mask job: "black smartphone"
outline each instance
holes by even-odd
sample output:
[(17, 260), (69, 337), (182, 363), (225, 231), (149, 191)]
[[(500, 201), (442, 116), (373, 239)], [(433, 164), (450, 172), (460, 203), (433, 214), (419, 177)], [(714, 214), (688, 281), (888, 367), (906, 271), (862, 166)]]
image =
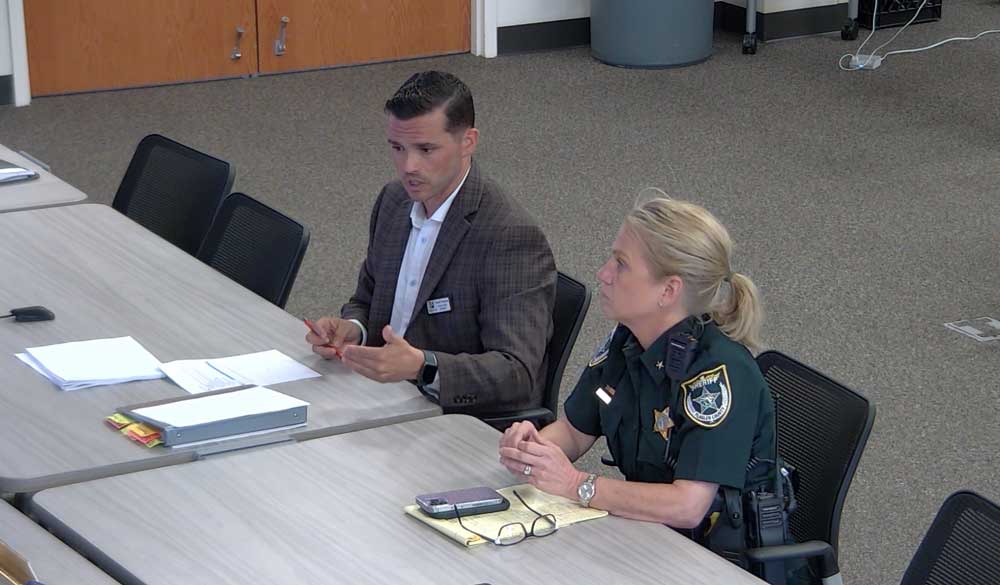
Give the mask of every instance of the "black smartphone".
[(471, 488), (418, 495), (415, 499), (423, 512), (434, 518), (447, 519), (456, 517), (456, 508), (463, 517), (472, 515), (507, 510), (511, 504), (505, 497), (489, 487), (475, 487)]

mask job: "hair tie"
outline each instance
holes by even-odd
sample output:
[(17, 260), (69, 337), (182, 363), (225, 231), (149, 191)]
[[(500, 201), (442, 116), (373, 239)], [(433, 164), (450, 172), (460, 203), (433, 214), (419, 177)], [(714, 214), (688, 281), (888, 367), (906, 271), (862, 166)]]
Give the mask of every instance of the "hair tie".
[(734, 272), (730, 271), (723, 279), (724, 282), (731, 283), (732, 275), (733, 277)]

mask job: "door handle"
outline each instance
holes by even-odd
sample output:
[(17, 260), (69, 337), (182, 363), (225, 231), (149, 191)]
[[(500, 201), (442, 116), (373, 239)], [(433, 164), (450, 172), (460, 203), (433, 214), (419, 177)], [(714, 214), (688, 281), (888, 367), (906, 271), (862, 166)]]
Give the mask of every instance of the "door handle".
[(240, 47), (243, 34), (244, 36), (245, 30), (242, 26), (236, 26), (236, 38), (235, 45), (231, 53), (231, 60), (239, 60), (242, 56)]
[(286, 16), (282, 16), (280, 19), (280, 25), (279, 36), (274, 45), (274, 53), (279, 56), (284, 55), (287, 49), (286, 42), (286, 29), (290, 19)]

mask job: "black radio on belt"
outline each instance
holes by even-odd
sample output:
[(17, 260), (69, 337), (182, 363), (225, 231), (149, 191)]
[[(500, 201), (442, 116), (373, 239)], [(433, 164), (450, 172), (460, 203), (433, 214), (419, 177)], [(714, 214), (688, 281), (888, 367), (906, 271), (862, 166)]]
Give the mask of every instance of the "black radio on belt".
[(697, 347), (698, 340), (688, 332), (679, 332), (671, 335), (668, 340), (668, 346), (666, 354), (666, 370), (668, 375), (671, 379), (676, 380), (687, 373), (688, 369), (693, 361)]
[(779, 494), (764, 492), (752, 491), (745, 495), (745, 516), (748, 521), (749, 547), (763, 547), (785, 544), (785, 529), (786, 523), (784, 498)]

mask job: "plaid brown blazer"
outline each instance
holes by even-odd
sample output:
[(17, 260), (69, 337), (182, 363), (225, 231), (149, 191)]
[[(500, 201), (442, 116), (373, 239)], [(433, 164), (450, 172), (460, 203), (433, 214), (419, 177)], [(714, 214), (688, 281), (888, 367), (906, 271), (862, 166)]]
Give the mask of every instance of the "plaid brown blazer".
[[(539, 226), (522, 207), (482, 174), (475, 163), (447, 214), (429, 261), (405, 337), (414, 347), (434, 351), (439, 364), (440, 403), (444, 411), (484, 415), (541, 405), (545, 381), (546, 347), (551, 334), (557, 275), (552, 251)], [(367, 256), (360, 268), (356, 292), (341, 310), (342, 318), (362, 321), (368, 332), (368, 346), (383, 346), (382, 329), (390, 321), (400, 267), (411, 228), (410, 212), (412, 203), (399, 180), (386, 185), (377, 198), (371, 216)], [(428, 314), (427, 301), (448, 297), (452, 309), (447, 313)]]

